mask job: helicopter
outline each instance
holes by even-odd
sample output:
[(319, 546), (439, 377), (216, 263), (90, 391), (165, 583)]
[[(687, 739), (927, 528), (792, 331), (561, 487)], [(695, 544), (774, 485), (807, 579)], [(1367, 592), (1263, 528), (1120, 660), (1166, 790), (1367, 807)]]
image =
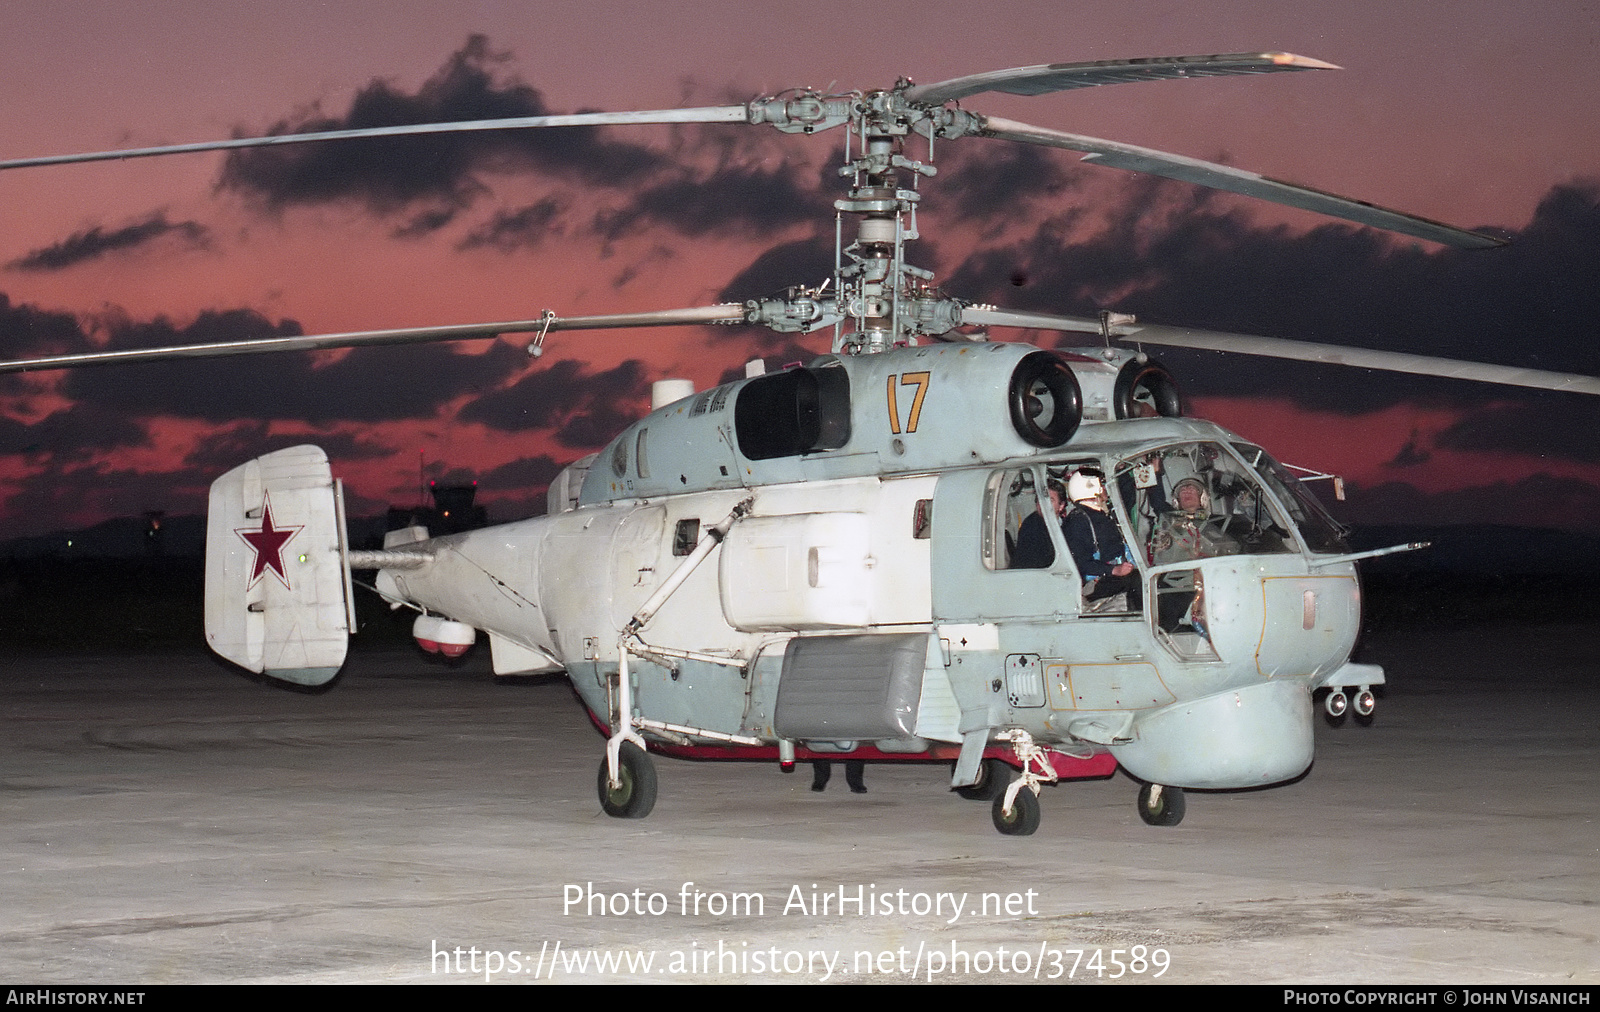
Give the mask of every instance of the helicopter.
[[(659, 792), (654, 756), (793, 763), (841, 758), (951, 764), (951, 789), (989, 805), (996, 830), (1021, 837), (1039, 829), (1043, 785), (1126, 772), (1140, 783), (1136, 808), (1146, 824), (1175, 827), (1186, 814), (1185, 790), (1255, 788), (1298, 778), (1313, 760), (1314, 693), (1331, 715), (1373, 715), (1382, 668), (1350, 660), (1362, 614), (1356, 562), (1423, 544), (1356, 552), (1306, 483), (1335, 476), (1279, 464), (1263, 448), (1185, 412), (1177, 379), (1143, 349), (1148, 345), (1226, 351), (1596, 394), (1599, 378), (1150, 324), (1107, 308), (1094, 318), (1018, 312), (948, 296), (910, 257), (924, 185), (936, 177), (935, 149), (972, 137), (1075, 151), (1087, 162), (1234, 192), (1435, 243), (1490, 250), (1503, 240), (1220, 164), (971, 112), (960, 102), (992, 91), (1028, 96), (1114, 84), (1339, 68), (1301, 55), (1271, 52), (1036, 65), (866, 91), (793, 90), (731, 106), (569, 114), (280, 135), (1, 161), (0, 169), (428, 133), (658, 124), (747, 124), (799, 135), (842, 131), (844, 196), (835, 202), (834, 271), (821, 283), (739, 303), (598, 316), (572, 316), (123, 350), (0, 362), (4, 373), (170, 359), (529, 335), (534, 359), (552, 332), (687, 325), (751, 326), (793, 336), (832, 331), (829, 352), (776, 372), (753, 360), (742, 377), (698, 392), (687, 380), (657, 381), (650, 413), (553, 479), (546, 516), (443, 536), (417, 524), (387, 533), (381, 551), (349, 545), (342, 488), (321, 448), (296, 446), (246, 462), (214, 481), (208, 511), (205, 626), (210, 649), (247, 670), (302, 687), (328, 684), (341, 669), (355, 624), (353, 571), (376, 571), (371, 588), (394, 607), (416, 610), (412, 633), (424, 650), (459, 657), (485, 636), (496, 675), (565, 672), (606, 744), (595, 782), (601, 809), (618, 819), (649, 816)], [(993, 327), (1084, 335), (1082, 347), (1048, 349), (989, 339)]]

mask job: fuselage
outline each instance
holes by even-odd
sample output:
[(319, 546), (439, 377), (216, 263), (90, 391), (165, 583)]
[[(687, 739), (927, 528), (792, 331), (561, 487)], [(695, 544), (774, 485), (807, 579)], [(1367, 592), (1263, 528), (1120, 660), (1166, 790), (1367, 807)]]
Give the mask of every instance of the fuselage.
[[(1280, 781), (1300, 774), (1311, 761), (1311, 687), (1337, 682), (1361, 623), (1357, 580), (1336, 528), (1298, 483), (1259, 449), (1208, 422), (1181, 418), (1131, 418), (1084, 425), (1061, 447), (1027, 446), (980, 395), (1001, 393), (1018, 355), (1015, 346), (915, 349), (811, 367), (836, 374), (771, 382), (754, 397), (763, 412), (782, 412), (800, 383), (801, 418), (771, 434), (752, 430), (741, 381), (663, 408), (631, 427), (586, 465), (577, 504), (544, 517), (426, 541), (430, 566), (379, 574), (384, 592), (488, 633), (497, 673), (564, 669), (596, 720), (615, 725), (624, 631), (712, 527), (748, 502), (723, 539), (639, 627), (628, 661), (633, 715), (671, 727), (657, 736), (667, 746), (768, 749), (785, 741), (816, 752), (947, 758), (973, 729), (1021, 730), (1070, 757), (1113, 756), (1139, 779), (1185, 787), (1239, 787)], [(1104, 475), (1109, 496), (1099, 522), (1101, 561), (1086, 557), (1047, 491), (1087, 467)], [(1183, 483), (1203, 490), (1204, 506), (1181, 510), (1175, 489)], [(1111, 564), (1132, 570), (1128, 580), (1090, 578)]]

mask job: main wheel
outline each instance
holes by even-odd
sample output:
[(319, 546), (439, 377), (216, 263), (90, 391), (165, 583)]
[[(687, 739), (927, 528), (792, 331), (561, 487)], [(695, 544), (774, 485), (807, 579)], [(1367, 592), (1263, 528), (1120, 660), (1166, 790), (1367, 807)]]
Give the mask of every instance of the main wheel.
[(992, 817), (996, 830), (1005, 835), (1022, 836), (1031, 835), (1038, 829), (1040, 821), (1040, 807), (1038, 799), (1031, 790), (1024, 788), (1018, 792), (1009, 817), (1004, 811), (1005, 791), (1000, 791), (993, 800)]
[(990, 801), (1003, 792), (1010, 779), (1010, 766), (999, 759), (986, 759), (981, 762), (978, 781), (970, 786), (955, 788), (956, 793), (965, 800)]
[(657, 775), (649, 755), (631, 742), (623, 742), (620, 748), (618, 770), (619, 786), (614, 789), (610, 786), (608, 764), (605, 759), (601, 760), (598, 776), (598, 795), (601, 806), (607, 815), (617, 818), (644, 818), (652, 811), (657, 795)]
[(1145, 784), (1140, 789), (1137, 803), (1140, 816), (1145, 823), (1154, 826), (1170, 827), (1178, 825), (1183, 819), (1185, 812), (1185, 798), (1181, 788), (1163, 785), (1158, 798), (1154, 796), (1154, 784)]

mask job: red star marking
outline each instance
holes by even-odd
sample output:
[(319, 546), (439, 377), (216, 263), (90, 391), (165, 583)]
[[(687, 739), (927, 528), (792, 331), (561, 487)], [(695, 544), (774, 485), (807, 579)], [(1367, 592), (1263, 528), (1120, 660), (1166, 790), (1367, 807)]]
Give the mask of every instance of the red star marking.
[(247, 584), (247, 589), (256, 583), (268, 569), (273, 571), (286, 588), (290, 586), (282, 561), (282, 549), (305, 525), (279, 528), (273, 526), (269, 499), (264, 493), (261, 526), (256, 529), (235, 529), (237, 534), (255, 551), (254, 565)]

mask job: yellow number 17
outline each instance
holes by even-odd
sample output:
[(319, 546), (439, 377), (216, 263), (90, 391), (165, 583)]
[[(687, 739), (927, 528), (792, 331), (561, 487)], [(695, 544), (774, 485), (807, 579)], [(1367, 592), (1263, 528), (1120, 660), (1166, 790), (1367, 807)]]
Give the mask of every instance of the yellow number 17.
[(925, 396), (930, 384), (930, 372), (914, 372), (896, 375), (892, 374), (887, 377), (887, 401), (891, 432), (897, 435), (902, 432), (899, 419), (896, 388), (897, 384), (901, 386), (915, 386), (916, 390), (904, 430), (907, 434), (916, 432)]

